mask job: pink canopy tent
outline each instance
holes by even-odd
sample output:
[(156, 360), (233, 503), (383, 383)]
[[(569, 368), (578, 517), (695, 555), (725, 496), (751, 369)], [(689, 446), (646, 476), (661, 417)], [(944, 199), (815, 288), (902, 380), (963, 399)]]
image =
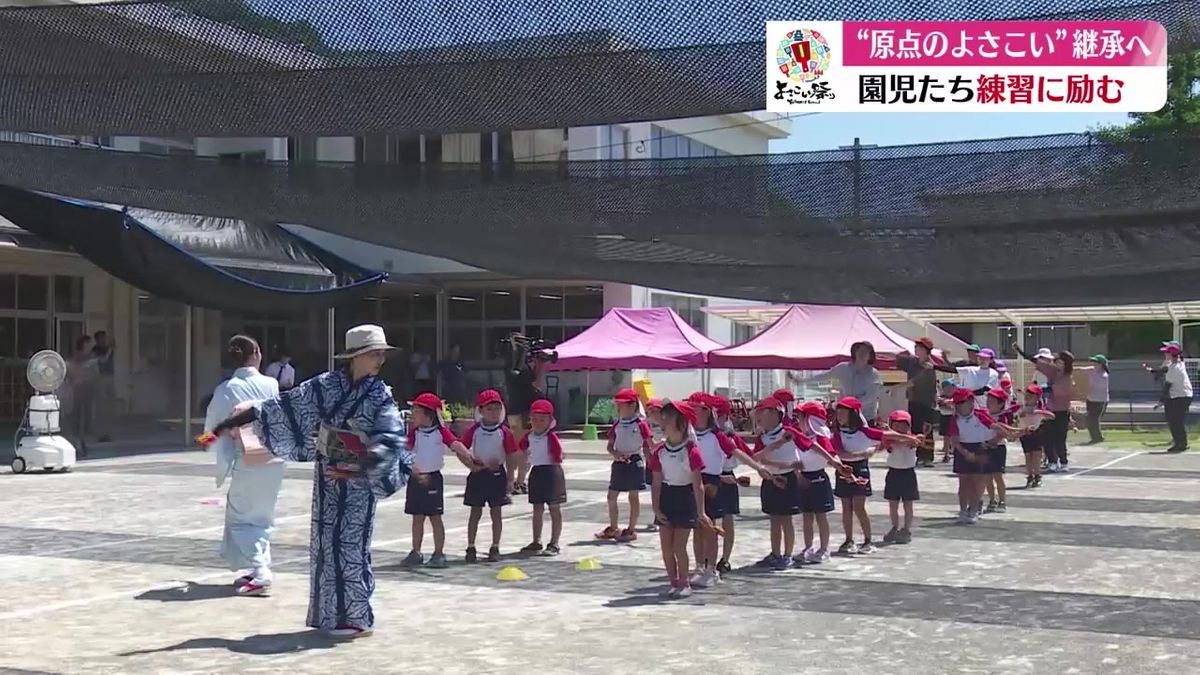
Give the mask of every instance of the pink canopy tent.
[(632, 309), (615, 308), (610, 310), (592, 326), (578, 335), (558, 345), (558, 362), (547, 366), (547, 370), (618, 370), (641, 369), (684, 369), (705, 367), (708, 352), (723, 347), (688, 325), (674, 310), (667, 308)]
[(714, 368), (747, 368), (809, 370), (827, 369), (850, 358), (850, 345), (862, 341), (870, 342), (876, 350), (876, 368), (895, 368), (895, 354), (913, 351), (914, 342), (889, 328), (864, 307), (806, 305), (792, 305), (782, 316), (759, 334), (740, 344), (712, 351), (709, 355), (708, 366)]

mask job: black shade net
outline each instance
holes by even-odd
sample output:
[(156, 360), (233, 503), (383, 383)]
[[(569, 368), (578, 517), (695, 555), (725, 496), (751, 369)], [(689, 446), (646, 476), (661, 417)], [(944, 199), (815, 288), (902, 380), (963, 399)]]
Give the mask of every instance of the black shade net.
[(1172, 51), (1191, 50), (1200, 45), (1200, 4), (1194, 0), (828, 0), (808, 3), (791, 0), (371, 0), (176, 0), (156, 2), (73, 4), (0, 9), (0, 129), (76, 135), (266, 136), (536, 129), (712, 115), (764, 108), (764, 29), (767, 20), (935, 20), (1062, 19), (1155, 20), (1167, 26)]
[(13, 223), (47, 241), (78, 253), (110, 274), (142, 290), (197, 307), (254, 312), (303, 311), (357, 301), (374, 291), (387, 275), (362, 269), (274, 225), (192, 214), (120, 208), (42, 194), (0, 185), (0, 211)]
[(1106, 144), (1086, 134), (822, 152), (662, 160), (539, 162), (494, 165), (228, 164), (206, 159), (0, 143), (0, 183), (121, 204), (249, 220), (305, 224), (364, 241), (435, 255), (519, 277), (618, 281), (711, 295), (778, 301), (940, 308), (1113, 304), (1193, 299), (1200, 280), (1200, 137)]

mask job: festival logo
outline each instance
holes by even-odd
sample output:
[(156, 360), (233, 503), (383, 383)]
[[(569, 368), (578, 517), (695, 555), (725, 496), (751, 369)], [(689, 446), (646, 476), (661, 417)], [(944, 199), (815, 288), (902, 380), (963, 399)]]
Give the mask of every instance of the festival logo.
[(802, 84), (812, 82), (824, 76), (831, 64), (831, 52), (828, 42), (821, 33), (807, 28), (800, 28), (786, 33), (776, 48), (776, 62), (781, 74), (793, 82)]

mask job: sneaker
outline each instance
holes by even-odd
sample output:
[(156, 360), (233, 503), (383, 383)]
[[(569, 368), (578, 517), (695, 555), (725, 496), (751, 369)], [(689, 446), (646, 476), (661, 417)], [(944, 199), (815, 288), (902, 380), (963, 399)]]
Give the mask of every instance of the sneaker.
[(1063, 463), (1059, 465), (1059, 473), (1069, 473), (1070, 471), (1069, 465), (1065, 463)]
[(898, 543), (897, 536), (899, 532), (898, 528), (892, 527), (889, 532), (885, 534), (882, 540), (884, 544), (893, 544)]
[(897, 541), (898, 544), (907, 544), (911, 543), (912, 539), (912, 535), (910, 529), (904, 528), (898, 532)]
[(652, 521), (643, 528), (643, 531), (650, 533), (658, 532), (659, 528), (658, 524)]
[(269, 595), (271, 586), (270, 582), (258, 582), (251, 580), (237, 587), (235, 592), (237, 596), (248, 597), (260, 597)]
[(444, 553), (434, 553), (430, 559), (426, 566), (435, 569), (444, 569), (448, 567), (448, 562)]
[(822, 563), (829, 562), (831, 558), (830, 552), (826, 549), (822, 549), (816, 553), (814, 562), (818, 563)]
[(324, 631), (327, 636), (333, 639), (346, 640), (368, 637), (373, 634), (373, 629), (367, 629), (350, 626), (340, 626), (333, 629), (328, 629)]
[(714, 568), (709, 570), (707, 574), (708, 576), (709, 586), (712, 587), (719, 585), (723, 582), (722, 576), (719, 571)]
[(477, 552), (476, 548), (472, 546), (467, 548), (465, 554), (464, 559), (466, 563), (477, 563)]
[(980, 518), (978, 511), (970, 509), (967, 512), (967, 524), (976, 524)]
[(797, 554), (793, 556), (793, 561), (798, 565), (804, 564), (808, 561), (808, 557), (810, 553), (811, 548), (805, 548), (804, 550)]
[(1045, 473), (1053, 474), (1059, 472), (1059, 465), (1056, 463), (1051, 463), (1044, 469)]
[(728, 574), (733, 570), (728, 560), (724, 559), (720, 560), (716, 567), (717, 571), (724, 575), (724, 574)]
[(420, 552), (413, 550), (407, 555), (401, 563), (402, 566), (407, 567), (421, 567), (424, 563), (424, 556)]
[(986, 507), (983, 511), (983, 513), (995, 513), (997, 508), (997, 502), (994, 500), (989, 500), (989, 501)]
[(672, 599), (678, 596), (676, 595), (678, 588), (673, 582), (669, 587), (663, 590), (659, 593), (659, 597), (662, 598)]
[(996, 507), (996, 513), (1006, 513), (1007, 509), (1006, 502), (1004, 501), (998, 501)]
[(961, 509), (956, 520), (957, 524), (968, 524), (972, 521), (970, 521), (969, 509)]
[(810, 547), (805, 549), (802, 554), (804, 564), (812, 564), (816, 563), (820, 553), (817, 550)]
[(838, 548), (838, 554), (843, 555), (856, 555), (859, 551), (858, 546), (851, 540), (847, 540)]
[(553, 543), (548, 544), (541, 553), (542, 556), (551, 557), (559, 555), (560, 551), (560, 548), (558, 544), (551, 542)]
[(693, 591), (690, 585), (685, 585), (676, 589), (676, 593), (675, 597), (680, 599), (687, 598), (691, 596)]
[(755, 564), (756, 567), (774, 567), (777, 561), (778, 556), (774, 553), (770, 553), (762, 559)]
[(492, 546), (488, 552), (487, 558), (487, 562), (492, 563), (499, 562), (500, 558), (500, 550), (498, 546)]
[(598, 540), (610, 540), (615, 539), (618, 534), (618, 529), (612, 526), (608, 526), (601, 531), (594, 534), (594, 538)]
[(1026, 479), (1025, 488), (1027, 489), (1032, 487), (1036, 479), (1032, 476), (1027, 476)]
[(1187, 447), (1172, 447), (1165, 451), (1168, 453), (1173, 454), (1185, 453), (1188, 449)]
[(702, 572), (697, 572), (689, 578), (689, 584), (694, 587), (703, 588), (707, 588), (708, 586), (706, 573)]
[(521, 553), (534, 554), (540, 553), (544, 549), (541, 543), (536, 541), (527, 545), (521, 549)]
[(625, 543), (636, 541), (638, 537), (636, 531), (632, 528), (627, 528), (618, 533), (615, 538), (616, 542)]
[(977, 516), (983, 513), (984, 506), (981, 498), (976, 504), (974, 508), (973, 513)]
[(792, 557), (786, 555), (782, 555), (777, 558), (773, 569), (777, 571), (782, 571), (794, 568), (795, 567), (795, 563)]
[(251, 582), (254, 578), (253, 574), (247, 574), (239, 577), (235, 580), (233, 586), (238, 587), (244, 585)]
[(877, 551), (876, 546), (869, 540), (865, 540), (859, 547), (858, 552), (864, 555), (872, 553)]

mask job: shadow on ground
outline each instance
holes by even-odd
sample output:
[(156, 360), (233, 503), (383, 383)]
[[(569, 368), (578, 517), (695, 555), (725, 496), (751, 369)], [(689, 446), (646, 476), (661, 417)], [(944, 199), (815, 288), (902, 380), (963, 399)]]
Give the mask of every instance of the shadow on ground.
[(120, 656), (133, 656), (180, 651), (203, 649), (223, 649), (231, 652), (254, 655), (283, 655), (319, 649), (329, 649), (340, 643), (315, 629), (291, 633), (263, 634), (251, 635), (241, 639), (215, 638), (194, 638), (168, 646), (120, 653)]

